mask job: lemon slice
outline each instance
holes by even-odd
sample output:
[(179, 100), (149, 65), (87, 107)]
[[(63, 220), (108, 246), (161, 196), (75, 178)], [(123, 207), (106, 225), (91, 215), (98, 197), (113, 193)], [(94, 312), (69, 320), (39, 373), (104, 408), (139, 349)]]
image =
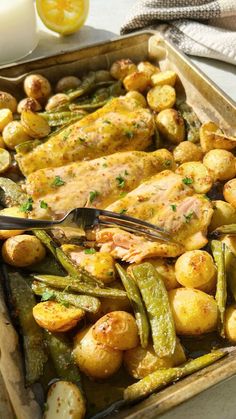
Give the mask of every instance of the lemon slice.
[(39, 16), (46, 27), (55, 32), (59, 33), (63, 35), (68, 35), (74, 33), (81, 28), (85, 21), (87, 17), (89, 8), (89, 0), (36, 0), (37, 9)]

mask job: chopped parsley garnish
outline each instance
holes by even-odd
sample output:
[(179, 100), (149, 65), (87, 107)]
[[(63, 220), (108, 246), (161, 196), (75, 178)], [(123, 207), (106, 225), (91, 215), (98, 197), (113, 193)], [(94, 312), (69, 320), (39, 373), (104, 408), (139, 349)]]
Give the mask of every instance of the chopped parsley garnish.
[(86, 254), (95, 254), (96, 252), (97, 251), (93, 248), (87, 248), (89, 249), (85, 249), (84, 252)]
[(33, 200), (30, 196), (30, 198), (28, 198), (28, 200), (22, 204), (20, 208), (19, 208), (21, 212), (28, 212), (32, 211), (33, 207)]
[(107, 163), (103, 163), (102, 166), (103, 168), (107, 168), (108, 167)]
[(187, 223), (189, 223), (191, 220), (194, 214), (193, 210), (192, 212), (188, 213), (190, 214), (184, 215), (185, 221)]
[(65, 184), (65, 180), (64, 182), (63, 179), (58, 175), (56, 175), (51, 185), (54, 187), (59, 187)]
[(127, 212), (127, 209), (124, 208), (120, 210), (119, 213), (119, 214), (123, 214)]
[(205, 194), (204, 193), (203, 198), (209, 201), (211, 201), (210, 197), (209, 197)]
[(135, 136), (134, 135), (133, 131), (126, 130), (125, 132), (125, 136), (130, 139), (131, 139)]
[(41, 200), (43, 201), (40, 201), (40, 208), (45, 209), (49, 208), (48, 207), (48, 205), (45, 201)]
[(54, 297), (54, 293), (51, 291), (47, 291), (43, 292), (43, 293), (41, 297), (41, 301), (47, 301), (53, 298)]
[(126, 169), (124, 173), (126, 177), (127, 176), (129, 175), (129, 174)]
[(111, 124), (111, 121), (107, 120), (102, 121), (107, 124)]
[(95, 190), (96, 191), (90, 191), (89, 194), (89, 202), (91, 203), (99, 196), (99, 192)]
[(182, 179), (182, 182), (186, 185), (191, 185), (193, 182), (193, 180), (191, 179), (192, 178), (186, 177)]
[(119, 196), (119, 198), (124, 198), (127, 194), (127, 192), (121, 192)]
[(170, 206), (173, 212), (176, 212), (176, 208), (177, 208), (176, 204), (171, 204)]
[(85, 139), (81, 137), (80, 137), (77, 139), (81, 142), (85, 142)]
[(65, 301), (62, 297), (60, 300), (60, 304), (66, 307), (67, 309), (70, 305), (69, 302)]
[(71, 131), (70, 130), (66, 132), (65, 132), (63, 136), (63, 140), (67, 140), (69, 136)]
[(118, 182), (118, 187), (123, 188), (124, 188), (125, 184), (125, 179), (119, 174), (116, 178), (117, 184)]
[(164, 167), (170, 167), (171, 165), (171, 160), (165, 160), (163, 164), (164, 164)]

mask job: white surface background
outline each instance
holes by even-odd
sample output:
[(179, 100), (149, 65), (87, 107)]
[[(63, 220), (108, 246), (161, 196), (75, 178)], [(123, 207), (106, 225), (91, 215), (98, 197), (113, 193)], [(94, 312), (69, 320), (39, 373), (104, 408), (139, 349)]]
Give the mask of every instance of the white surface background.
[[(31, 55), (32, 58), (50, 53), (55, 53), (101, 41), (114, 38), (118, 35), (120, 26), (135, 0), (90, 0), (90, 10), (89, 17), (83, 29), (78, 33), (66, 38), (62, 38), (49, 31), (39, 22), (39, 43), (36, 49)], [(236, 377), (206, 391), (162, 416), (162, 419), (236, 419)], [(203, 71), (234, 100), (236, 101), (236, 66), (201, 58), (193, 58), (194, 63)]]

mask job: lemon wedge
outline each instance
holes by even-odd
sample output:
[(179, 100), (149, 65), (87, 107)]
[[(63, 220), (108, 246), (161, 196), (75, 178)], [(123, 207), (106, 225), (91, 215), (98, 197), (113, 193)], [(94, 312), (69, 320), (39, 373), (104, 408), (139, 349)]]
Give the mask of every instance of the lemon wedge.
[(36, 5), (38, 14), (45, 26), (51, 30), (58, 33), (62, 35), (67, 35), (72, 34), (82, 27), (87, 17), (89, 8), (89, 0), (36, 0)]

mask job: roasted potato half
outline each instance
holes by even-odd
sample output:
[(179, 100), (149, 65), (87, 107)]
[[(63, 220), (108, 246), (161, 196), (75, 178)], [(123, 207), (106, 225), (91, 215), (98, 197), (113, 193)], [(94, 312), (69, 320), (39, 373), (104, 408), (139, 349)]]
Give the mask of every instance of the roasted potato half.
[(0, 109), (8, 109), (13, 113), (15, 113), (17, 109), (17, 102), (15, 98), (10, 94), (6, 92), (2, 91), (0, 91)]
[(174, 86), (176, 81), (177, 75), (174, 71), (170, 70), (165, 70), (167, 71), (161, 71), (157, 73), (154, 73), (151, 77), (151, 81), (153, 86), (161, 86), (165, 85)]
[(148, 87), (150, 83), (150, 78), (147, 74), (146, 72), (136, 71), (126, 76), (123, 80), (123, 84), (126, 90), (129, 91), (133, 91), (144, 92)]
[(50, 127), (46, 119), (42, 116), (38, 114), (28, 110), (26, 111), (22, 111), (21, 116), (21, 122), (24, 129), (29, 136), (33, 138), (42, 138), (47, 136), (50, 132)]
[(223, 225), (232, 224), (236, 223), (236, 210), (234, 206), (233, 206), (227, 202), (220, 200), (215, 200), (217, 201), (212, 201), (213, 206), (213, 210), (214, 210), (209, 229), (210, 232)]
[(2, 132), (6, 125), (13, 121), (13, 115), (10, 109), (6, 108), (4, 109), (0, 109), (0, 132)]
[(134, 72), (137, 71), (137, 68), (135, 64), (129, 59), (120, 59), (122, 60), (118, 60), (113, 63), (110, 69), (110, 73), (112, 77), (118, 80), (123, 80), (125, 77)]
[(74, 340), (74, 345), (73, 356), (76, 363), (83, 372), (90, 377), (100, 379), (104, 379), (109, 377), (118, 371), (122, 363), (123, 356), (123, 352), (104, 345), (99, 342), (93, 337), (92, 329), (93, 328), (89, 327), (77, 333)]
[(47, 397), (47, 408), (44, 414), (44, 419), (82, 419), (84, 418), (86, 412), (86, 408), (84, 399), (77, 385), (71, 382), (65, 381), (59, 381), (55, 382), (50, 386)]
[(151, 77), (153, 74), (161, 72), (160, 71), (159, 67), (152, 64), (148, 61), (141, 61), (137, 66), (138, 71), (146, 73), (148, 77)]
[(185, 178), (191, 179), (191, 185), (194, 189), (196, 193), (204, 194), (208, 192), (212, 188), (213, 184), (213, 180), (208, 169), (207, 168), (203, 163), (199, 162), (186, 162), (181, 165), (176, 169), (176, 173), (177, 173), (183, 177), (183, 179), (187, 179)]
[(135, 319), (131, 314), (124, 311), (115, 311), (107, 314), (98, 320), (93, 327), (92, 330), (93, 337), (102, 344), (117, 350), (125, 350), (133, 348), (137, 346), (139, 342), (138, 331), (137, 325)]
[(79, 320), (83, 319), (85, 312), (79, 308), (71, 306), (67, 307), (60, 303), (53, 301), (45, 301), (39, 303), (34, 306), (33, 311), (33, 315), (36, 321), (41, 327), (50, 331), (51, 332), (64, 332), (69, 330), (76, 326)]
[(236, 147), (236, 143), (235, 139), (226, 136), (223, 132), (218, 126), (218, 125), (211, 121), (204, 123), (201, 127), (199, 132), (200, 136), (200, 141), (201, 147), (204, 153), (205, 153), (213, 149), (221, 149), (230, 150)]
[(31, 139), (30, 136), (25, 130), (22, 124), (18, 121), (14, 120), (6, 125), (4, 129), (2, 134), (3, 140), (7, 148), (14, 150), (16, 146)]
[(193, 143), (189, 141), (182, 141), (181, 143), (177, 145), (173, 151), (173, 154), (175, 162), (181, 164), (188, 162), (199, 161), (201, 161), (203, 157), (203, 153), (200, 147)]
[(234, 305), (227, 307), (225, 313), (225, 328), (226, 338), (230, 341), (234, 343), (236, 343), (236, 306)]
[(216, 329), (218, 316), (217, 304), (214, 298), (202, 291), (191, 288), (180, 288), (169, 291), (169, 300), (172, 311), (176, 329), (176, 333), (180, 335), (191, 335), (195, 336), (210, 332)]
[(236, 178), (230, 180), (226, 183), (225, 184), (223, 190), (223, 194), (226, 201), (231, 204), (235, 209), (236, 207)]
[(160, 112), (166, 109), (172, 108), (174, 106), (176, 99), (176, 94), (175, 90), (172, 86), (166, 85), (162, 85), (164, 86), (156, 86), (150, 89), (147, 95), (147, 101), (151, 109), (152, 109), (157, 112)]
[(173, 143), (177, 143), (177, 144), (183, 141), (185, 137), (185, 130), (184, 121), (180, 114), (174, 109), (166, 109), (159, 112), (159, 113), (155, 118), (156, 125), (158, 130), (163, 137), (169, 141)]

